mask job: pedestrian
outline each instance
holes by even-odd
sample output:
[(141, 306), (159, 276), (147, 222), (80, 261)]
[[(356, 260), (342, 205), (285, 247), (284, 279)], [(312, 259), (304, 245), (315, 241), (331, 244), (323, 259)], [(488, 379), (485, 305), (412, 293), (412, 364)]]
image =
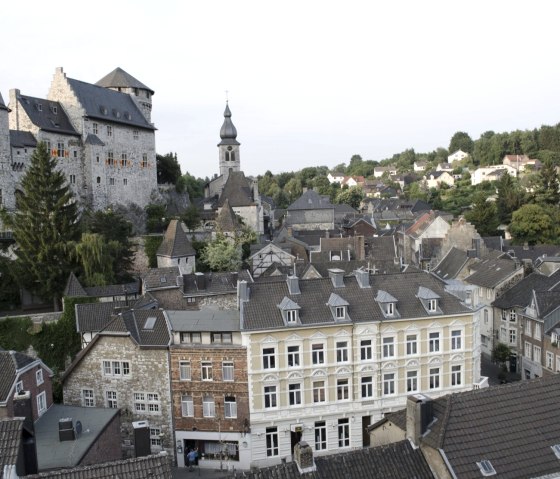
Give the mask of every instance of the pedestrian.
[(194, 448), (189, 452), (187, 456), (189, 464), (189, 471), (193, 471), (193, 466), (196, 465), (198, 456), (197, 448)]

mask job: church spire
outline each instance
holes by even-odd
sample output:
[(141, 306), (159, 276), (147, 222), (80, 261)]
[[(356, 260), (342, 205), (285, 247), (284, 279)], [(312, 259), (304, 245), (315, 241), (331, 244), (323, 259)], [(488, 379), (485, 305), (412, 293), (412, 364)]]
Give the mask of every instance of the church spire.
[(231, 112), (227, 101), (224, 113), (224, 121), (220, 131), (221, 142), (217, 145), (219, 149), (219, 161), (220, 175), (222, 175), (225, 183), (231, 171), (240, 171), (240, 165), (239, 148), (240, 144), (236, 139), (237, 135), (237, 131), (231, 120)]
[(220, 137), (222, 141), (217, 146), (226, 145), (241, 145), (236, 139), (237, 135), (237, 131), (231, 120), (232, 115), (227, 102), (226, 107), (224, 113), (224, 121), (220, 131)]

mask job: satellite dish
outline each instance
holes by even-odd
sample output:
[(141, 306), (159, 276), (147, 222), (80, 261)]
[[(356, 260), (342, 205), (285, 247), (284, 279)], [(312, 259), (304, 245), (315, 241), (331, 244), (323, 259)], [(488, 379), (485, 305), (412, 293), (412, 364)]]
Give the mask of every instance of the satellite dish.
[(82, 432), (82, 424), (80, 420), (76, 421), (75, 428), (76, 436), (80, 436)]

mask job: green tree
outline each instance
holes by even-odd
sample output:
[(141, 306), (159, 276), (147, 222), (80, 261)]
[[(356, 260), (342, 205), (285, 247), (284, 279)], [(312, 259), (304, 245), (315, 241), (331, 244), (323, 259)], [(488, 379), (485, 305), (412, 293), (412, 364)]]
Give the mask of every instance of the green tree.
[(187, 209), (186, 209), (180, 219), (186, 224), (188, 230), (191, 231), (195, 230), (199, 225), (201, 221), (200, 213), (198, 209), (195, 205), (191, 203)]
[(449, 152), (453, 153), (458, 150), (462, 150), (466, 153), (472, 154), (474, 149), (474, 143), (470, 136), (466, 132), (458, 131), (451, 137), (449, 148)]
[(476, 192), (474, 199), (473, 209), (465, 215), (466, 219), (475, 226), (478, 233), (482, 236), (491, 236), (495, 235), (499, 224), (496, 205), (492, 202), (487, 201), (487, 195), (483, 192)]
[(70, 254), (78, 261), (82, 268), (84, 273), (83, 281), (86, 286), (100, 286), (115, 283), (116, 277), (114, 271), (115, 261), (117, 254), (120, 250), (120, 245), (118, 241), (107, 241), (102, 235), (94, 233), (83, 233), (79, 243), (69, 243)]
[(536, 179), (536, 185), (534, 193), (534, 198), (536, 203), (544, 205), (558, 205), (560, 201), (560, 188), (558, 176), (555, 167), (551, 161), (546, 161), (541, 169), (538, 173)]
[(187, 192), (192, 202), (196, 198), (202, 198), (204, 195), (204, 187), (207, 182), (207, 179), (197, 178), (187, 172), (177, 180), (176, 184), (176, 188), (179, 193)]
[(509, 229), (514, 244), (522, 244), (527, 243), (532, 245), (540, 243), (557, 242), (558, 240), (555, 234), (555, 228), (553, 219), (547, 210), (542, 206), (538, 204), (525, 204), (512, 214), (512, 220)]
[(75, 240), (80, 233), (77, 206), (63, 173), (56, 169), (57, 160), (48, 153), (45, 143), (40, 142), (31, 157), (31, 163), (21, 181), (21, 192), (17, 197), (17, 211), (10, 215), (3, 208), (0, 214), (3, 222), (11, 229), (18, 247), (16, 275), (19, 284), (39, 294), (43, 299), (53, 301), (54, 307), (58, 311), (60, 299), (73, 264), (67, 253), (68, 242)]
[(496, 183), (497, 191), (497, 200), (496, 204), (499, 221), (504, 224), (510, 224), (513, 212), (520, 208), (524, 201), (525, 196), (524, 192), (520, 187), (518, 181), (506, 172)]
[(339, 204), (347, 204), (351, 206), (356, 209), (359, 209), (362, 201), (365, 196), (362, 189), (358, 186), (353, 186), (349, 188), (344, 188), (339, 191), (336, 196), (335, 202)]
[(170, 219), (165, 217), (167, 213), (165, 206), (160, 204), (152, 203), (145, 207), (146, 217), (146, 231), (149, 233), (164, 233), (169, 223)]
[(242, 261), (242, 250), (241, 245), (234, 241), (225, 237), (223, 234), (218, 234), (215, 240), (208, 243), (202, 252), (201, 259), (212, 271), (236, 271), (240, 268)]
[(164, 184), (169, 183), (175, 185), (181, 176), (181, 170), (176, 153), (168, 153), (165, 155), (156, 155), (157, 183), (160, 184)]

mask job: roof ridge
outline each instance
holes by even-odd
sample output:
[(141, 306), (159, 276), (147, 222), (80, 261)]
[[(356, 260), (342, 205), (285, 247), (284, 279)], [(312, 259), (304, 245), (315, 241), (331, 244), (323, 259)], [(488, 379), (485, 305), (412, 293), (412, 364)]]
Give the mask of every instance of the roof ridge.
[(445, 440), (445, 436), (447, 427), (451, 413), (453, 398), (454, 394), (452, 394), (447, 397), (446, 401), (445, 412), (443, 417), (439, 435), (437, 443), (440, 448), (443, 448), (443, 444)]

